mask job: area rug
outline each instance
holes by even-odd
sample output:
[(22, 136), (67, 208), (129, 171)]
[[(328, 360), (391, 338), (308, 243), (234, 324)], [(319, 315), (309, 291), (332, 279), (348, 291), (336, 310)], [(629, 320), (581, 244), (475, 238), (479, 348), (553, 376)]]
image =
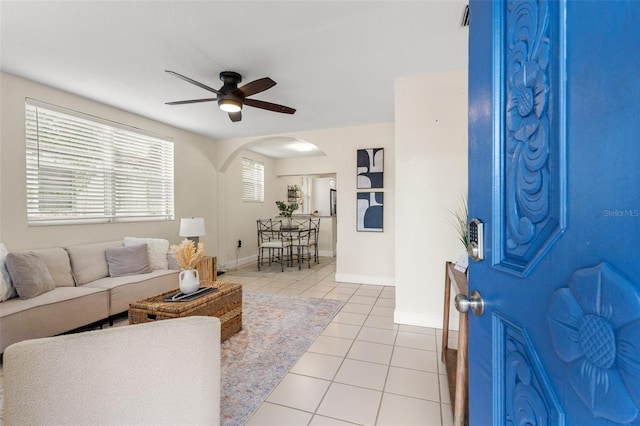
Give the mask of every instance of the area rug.
[[(221, 345), (221, 425), (226, 426), (238, 426), (244, 424), (294, 364), (320, 334), (344, 304), (341, 300), (334, 300), (249, 292), (245, 291), (243, 295), (243, 330), (231, 337)], [(2, 371), (0, 367), (0, 426), (2, 425)], [(121, 326), (128, 324), (125, 319), (114, 325)]]
[(236, 426), (244, 424), (299, 358), (308, 348), (341, 308), (344, 301), (248, 292), (243, 295), (243, 330), (223, 343), (221, 354), (221, 374), (222, 378), (221, 399), (221, 425)]

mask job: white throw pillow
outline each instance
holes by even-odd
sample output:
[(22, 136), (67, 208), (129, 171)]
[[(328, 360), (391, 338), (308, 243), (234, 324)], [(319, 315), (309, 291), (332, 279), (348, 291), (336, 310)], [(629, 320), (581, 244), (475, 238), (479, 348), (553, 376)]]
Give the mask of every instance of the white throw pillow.
[(0, 243), (0, 302), (3, 302), (13, 297), (17, 297), (17, 293), (14, 287), (11, 282), (11, 279), (6, 266), (6, 258), (8, 254), (7, 250), (4, 244)]
[(124, 239), (124, 246), (127, 247), (143, 244), (147, 244), (149, 263), (153, 271), (154, 270), (162, 269), (164, 270), (168, 269), (168, 264), (167, 253), (169, 250), (169, 241), (164, 239), (150, 238), (126, 237)]

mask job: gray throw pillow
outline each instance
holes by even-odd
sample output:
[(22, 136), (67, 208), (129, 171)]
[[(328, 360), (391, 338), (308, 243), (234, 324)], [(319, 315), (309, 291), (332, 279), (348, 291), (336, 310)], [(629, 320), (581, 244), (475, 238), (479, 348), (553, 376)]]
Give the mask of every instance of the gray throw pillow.
[(160, 269), (164, 270), (168, 269), (167, 253), (170, 247), (169, 241), (165, 239), (151, 238), (125, 237), (124, 242), (125, 247), (143, 244), (147, 244), (149, 263), (152, 270), (156, 270)]
[(124, 276), (128, 275), (148, 273), (152, 272), (149, 262), (148, 255), (147, 244), (142, 244), (119, 248), (106, 248), (105, 253), (109, 271), (109, 276), (114, 277)]
[(13, 284), (17, 292), (20, 299), (28, 299), (52, 290), (56, 287), (52, 276), (41, 258), (32, 252), (25, 253), (8, 253), (6, 260), (6, 265)]

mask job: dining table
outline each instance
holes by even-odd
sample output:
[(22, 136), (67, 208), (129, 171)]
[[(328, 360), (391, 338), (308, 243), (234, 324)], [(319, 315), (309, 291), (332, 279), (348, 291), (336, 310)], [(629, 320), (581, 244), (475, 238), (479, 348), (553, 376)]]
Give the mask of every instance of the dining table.
[[(304, 249), (310, 250), (310, 246), (317, 243), (316, 240), (317, 236), (315, 233), (317, 229), (317, 225), (314, 226), (313, 221), (308, 218), (304, 220), (294, 219), (292, 224), (284, 223), (280, 226), (281, 238), (290, 243), (289, 256), (290, 261), (289, 264), (293, 266), (294, 252), (294, 248), (297, 248), (296, 258), (297, 256), (299, 270), (301, 269), (301, 265), (304, 259)], [(308, 253), (309, 259), (312, 254)]]

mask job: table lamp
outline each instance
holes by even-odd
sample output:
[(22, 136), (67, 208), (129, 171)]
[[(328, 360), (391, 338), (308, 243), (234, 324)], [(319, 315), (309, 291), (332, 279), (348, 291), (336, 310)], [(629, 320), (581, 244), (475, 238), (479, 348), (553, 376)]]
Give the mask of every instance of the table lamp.
[(182, 218), (181, 221), (179, 234), (181, 237), (185, 237), (189, 240), (193, 242), (195, 248), (199, 242), (199, 237), (206, 235), (205, 232), (204, 218), (200, 217), (193, 217), (191, 218)]

